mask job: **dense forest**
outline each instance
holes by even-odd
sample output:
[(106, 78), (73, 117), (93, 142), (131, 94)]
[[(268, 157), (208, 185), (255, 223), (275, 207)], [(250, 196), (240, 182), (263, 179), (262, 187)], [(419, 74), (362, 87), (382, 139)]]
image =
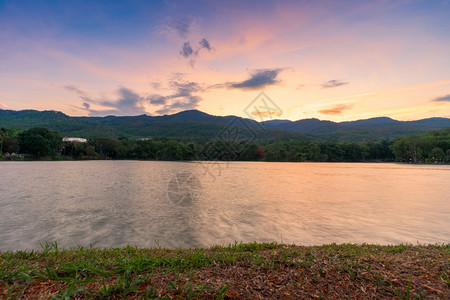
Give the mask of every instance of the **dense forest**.
[(218, 133), (226, 128), (233, 127), (244, 129), (244, 135), (261, 140), (299, 140), (309, 139), (317, 141), (350, 142), (356, 142), (378, 140), (392, 140), (402, 135), (420, 134), (433, 130), (450, 127), (450, 118), (433, 118), (411, 121), (399, 121), (385, 117), (343, 122), (336, 122), (314, 119), (305, 119), (293, 121), (287, 120), (268, 120), (263, 122), (235, 116), (215, 116), (196, 110), (187, 110), (172, 115), (154, 116), (143, 115), (137, 116), (76, 117), (69, 116), (61, 112), (28, 110), (18, 111), (0, 109), (0, 127), (25, 130), (35, 127), (42, 127), (59, 132), (63, 135), (87, 138), (118, 138), (125, 137), (131, 139), (151, 137), (158, 137), (202, 143), (214, 139)]
[(1, 140), (0, 158), (5, 159), (53, 159), (57, 160), (72, 159), (133, 159), (156, 160), (194, 160), (255, 161), (259, 160), (270, 161), (301, 162), (305, 161), (318, 162), (354, 162), (377, 161), (394, 161), (414, 163), (441, 163), (450, 162), (450, 127), (422, 134), (407, 136), (401, 136), (391, 141), (337, 142), (326, 141), (322, 142), (310, 140), (287, 140), (245, 141), (217, 138), (203, 143), (199, 142), (161, 138), (148, 138), (132, 139), (123, 137), (118, 139), (109, 137), (89, 139), (85, 142), (67, 141), (63, 142), (62, 136), (59, 132), (40, 127), (36, 127), (26, 130), (0, 128)]

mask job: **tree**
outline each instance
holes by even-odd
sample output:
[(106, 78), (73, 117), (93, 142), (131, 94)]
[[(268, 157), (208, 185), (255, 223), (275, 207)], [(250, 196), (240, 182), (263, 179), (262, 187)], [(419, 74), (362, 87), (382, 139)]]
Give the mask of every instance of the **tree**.
[(257, 154), (258, 158), (259, 159), (264, 159), (265, 157), (265, 153), (264, 149), (258, 148), (256, 151), (258, 155)]
[(86, 154), (86, 150), (87, 144), (83, 142), (71, 141), (65, 141), (67, 142), (63, 142), (63, 155), (67, 155), (73, 157), (79, 158)]
[(118, 159), (122, 157), (123, 151), (122, 142), (119, 140), (112, 138), (99, 138), (92, 141), (92, 142), (95, 147), (95, 151), (103, 155), (108, 158), (113, 159)]
[(321, 155), (321, 151), (319, 146), (316, 142), (312, 142), (307, 146), (306, 151), (306, 158), (311, 161), (320, 161), (322, 156)]
[(321, 153), (323, 153), (323, 155), (327, 155), (327, 161), (334, 162), (344, 161), (343, 160), (344, 155), (344, 151), (341, 146), (341, 145), (335, 142), (331, 142), (327, 141), (320, 144)]
[(19, 152), (20, 149), (18, 144), (17, 139), (7, 136), (4, 138), (3, 145), (3, 153), (15, 153)]
[(239, 154), (239, 160), (248, 160), (246, 161), (258, 160), (260, 156), (257, 151), (258, 147), (254, 144), (243, 143), (240, 145)]
[(444, 152), (441, 148), (437, 147), (433, 148), (429, 155), (429, 158), (433, 161), (445, 161), (446, 156)]
[(54, 157), (59, 151), (62, 144), (62, 138), (59, 133), (55, 131), (51, 131), (45, 128), (40, 127), (36, 127), (25, 131), (19, 134), (19, 139), (18, 139), (21, 152), (33, 155), (38, 159), (45, 156), (50, 156)]
[(418, 135), (413, 135), (408, 137), (402, 136), (396, 139), (391, 146), (392, 151), (396, 157), (396, 161), (404, 161), (416, 163), (418, 162), (435, 160), (437, 156), (441, 160), (445, 160), (445, 154), (447, 150), (447, 136), (450, 132), (445, 129), (439, 131), (435, 131)]
[(194, 143), (191, 143), (187, 144), (181, 144), (182, 148), (182, 159), (185, 160), (193, 160), (197, 158), (198, 153), (196, 145)]
[(158, 159), (165, 160), (181, 160), (182, 158), (182, 149), (179, 142), (172, 140), (167, 141), (169, 142), (164, 143), (164, 146), (157, 154)]
[(6, 129), (3, 127), (1, 127), (0, 130), (1, 141), (0, 152), (0, 156), (3, 156), (3, 145), (4, 139), (6, 136)]
[(395, 156), (395, 160), (398, 161), (408, 161), (410, 158), (408, 154), (408, 138), (405, 136), (400, 136), (395, 140), (391, 146), (391, 149)]
[(139, 159), (155, 159), (157, 151), (159, 150), (159, 149), (158, 145), (161, 144), (150, 139), (146, 139), (142, 140), (137, 140), (136, 145), (134, 148), (134, 156)]

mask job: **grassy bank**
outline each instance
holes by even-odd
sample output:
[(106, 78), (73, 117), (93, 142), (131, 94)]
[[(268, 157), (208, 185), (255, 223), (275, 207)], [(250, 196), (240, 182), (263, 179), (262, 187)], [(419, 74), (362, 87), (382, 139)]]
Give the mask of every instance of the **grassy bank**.
[(44, 245), (42, 251), (0, 251), (0, 298), (155, 298), (160, 297), (169, 299), (200, 298), (245, 298), (249, 299), (266, 298), (398, 298), (402, 299), (417, 298), (450, 299), (450, 245), (402, 245), (390, 246), (342, 244), (307, 247), (275, 244), (236, 244), (225, 247), (218, 246), (204, 249), (142, 249), (130, 247), (118, 249), (58, 249), (57, 243)]

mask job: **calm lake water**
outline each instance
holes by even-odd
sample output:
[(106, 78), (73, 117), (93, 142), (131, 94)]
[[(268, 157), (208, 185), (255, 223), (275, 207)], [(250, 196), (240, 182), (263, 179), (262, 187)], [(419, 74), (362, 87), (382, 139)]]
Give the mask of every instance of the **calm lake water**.
[(238, 241), (278, 242), (311, 245), (335, 242), (394, 244), (392, 243), (450, 243), (450, 166), (344, 163), (288, 163), (234, 162), (230, 163), (127, 161), (78, 161), (74, 162), (0, 162), (0, 249), (40, 249), (40, 243), (57, 241), (60, 247), (88, 246), (93, 242), (98, 247), (120, 247), (128, 244), (141, 247), (195, 247), (219, 244), (224, 245)]

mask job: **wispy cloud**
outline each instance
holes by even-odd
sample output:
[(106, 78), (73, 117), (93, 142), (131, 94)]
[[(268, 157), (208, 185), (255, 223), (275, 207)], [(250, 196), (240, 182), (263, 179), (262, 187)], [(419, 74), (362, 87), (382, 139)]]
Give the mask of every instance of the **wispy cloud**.
[(84, 91), (72, 85), (65, 85), (63, 88), (68, 91), (78, 96), (83, 100), (86, 102), (91, 103), (95, 101)]
[(353, 104), (338, 104), (328, 108), (317, 111), (322, 114), (331, 115), (340, 115), (344, 112), (343, 111), (351, 109), (353, 106)]
[(183, 57), (190, 60), (191, 67), (195, 64), (195, 60), (197, 56), (198, 56), (201, 49), (205, 49), (209, 52), (214, 49), (211, 46), (209, 41), (204, 38), (203, 39), (199, 41), (199, 46), (198, 46), (194, 49), (191, 45), (189, 41), (184, 42), (182, 48), (179, 52)]
[(229, 86), (232, 88), (252, 90), (259, 89), (270, 85), (274, 85), (280, 82), (276, 79), (279, 74), (283, 69), (264, 69), (260, 70), (256, 70), (253, 74), (252, 73), (250, 78), (241, 82), (233, 83)]
[(194, 51), (191, 45), (190, 46), (190, 42), (185, 42), (183, 45), (181, 51), (180, 49), (180, 53), (183, 57), (188, 58), (192, 55), (197, 55)]
[[(88, 111), (90, 116), (103, 116), (107, 115), (128, 116), (137, 115), (146, 113), (144, 106), (149, 101), (144, 97), (139, 95), (130, 89), (123, 87), (119, 88), (116, 92), (118, 98), (114, 100), (106, 100), (102, 99), (98, 100), (91, 97), (84, 91), (72, 85), (67, 85), (63, 88), (77, 96), (84, 101), (81, 108), (82, 109)], [(105, 109), (94, 109), (93, 106), (97, 107), (99, 106)]]
[(201, 45), (200, 49), (203, 48), (208, 50), (209, 51), (213, 50), (212, 49), (210, 45), (209, 41), (208, 41), (204, 38), (198, 43)]
[(168, 27), (176, 31), (178, 35), (182, 38), (187, 38), (191, 30), (192, 25), (194, 21), (192, 18), (184, 17), (178, 17), (180, 18), (176, 18), (169, 21)]
[(243, 81), (237, 82), (233, 82), (221, 83), (210, 86), (210, 88), (226, 88), (235, 89), (250, 90), (254, 90), (261, 89), (265, 87), (278, 84), (280, 80), (277, 80), (278, 75), (285, 69), (281, 68), (276, 68), (274, 69), (261, 69), (253, 71), (250, 75), (250, 78)]
[(88, 111), (89, 111), (91, 115), (91, 104), (95, 103), (95, 101), (92, 97), (88, 95), (88, 93), (72, 85), (65, 85), (63, 88), (67, 91), (73, 94), (74, 94), (83, 100), (82, 107), (81, 109)]
[(159, 81), (154, 81), (156, 82), (151, 82), (150, 85), (151, 85), (153, 89), (159, 90), (161, 87), (161, 82)]
[(434, 98), (432, 101), (439, 102), (450, 102), (450, 94), (443, 96)]
[(122, 87), (117, 90), (118, 99), (113, 101), (101, 101), (99, 104), (105, 107), (108, 107), (110, 112), (116, 115), (135, 115), (147, 113), (145, 111), (144, 105), (147, 100), (143, 97), (139, 95), (131, 90), (127, 88)]
[(205, 90), (196, 82), (188, 81), (184, 80), (184, 74), (180, 73), (174, 73), (169, 83), (169, 88), (174, 89), (174, 93), (165, 96), (157, 94), (152, 94), (145, 99), (150, 101), (150, 104), (163, 106), (155, 112), (161, 114), (166, 114), (173, 113), (177, 112), (181, 110), (187, 110), (196, 108), (198, 104), (202, 99), (201, 97), (194, 94)]
[(330, 88), (337, 87), (348, 84), (348, 82), (344, 82), (339, 80), (330, 80), (322, 84), (322, 88)]

